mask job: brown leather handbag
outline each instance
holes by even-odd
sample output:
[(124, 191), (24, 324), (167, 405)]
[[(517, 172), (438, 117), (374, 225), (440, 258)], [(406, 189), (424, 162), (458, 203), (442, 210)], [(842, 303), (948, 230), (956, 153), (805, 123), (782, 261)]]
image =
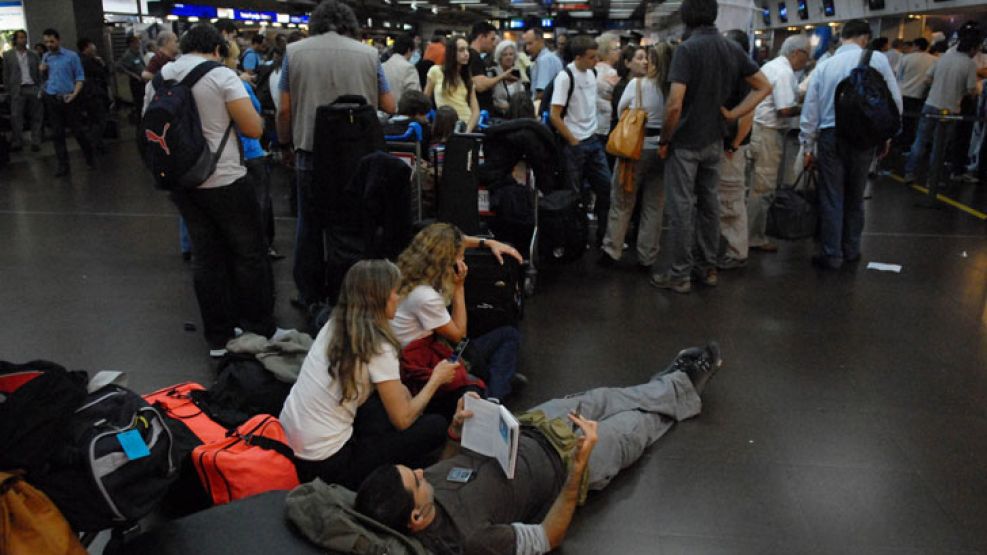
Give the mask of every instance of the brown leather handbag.
[(617, 124), (611, 132), (608, 139), (606, 150), (610, 155), (629, 160), (640, 160), (645, 134), (645, 128), (648, 118), (646, 110), (642, 108), (642, 91), (641, 78), (636, 78), (636, 98), (638, 107), (634, 109), (634, 102), (627, 108), (622, 113)]

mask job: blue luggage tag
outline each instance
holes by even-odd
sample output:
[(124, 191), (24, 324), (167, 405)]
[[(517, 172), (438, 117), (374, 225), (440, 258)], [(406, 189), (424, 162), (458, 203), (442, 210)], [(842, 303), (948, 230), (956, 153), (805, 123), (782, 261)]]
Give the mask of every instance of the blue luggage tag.
[(130, 430), (116, 435), (116, 436), (125, 454), (129, 460), (136, 460), (150, 455), (150, 451), (143, 438), (137, 430)]

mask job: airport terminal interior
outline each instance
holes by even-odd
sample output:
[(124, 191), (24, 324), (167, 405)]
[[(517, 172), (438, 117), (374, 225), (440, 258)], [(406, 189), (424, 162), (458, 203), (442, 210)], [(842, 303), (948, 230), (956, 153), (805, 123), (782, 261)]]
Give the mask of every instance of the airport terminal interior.
[[(566, 555), (793, 554), (940, 555), (987, 554), (987, 183), (947, 182), (933, 199), (921, 182), (906, 182), (899, 148), (870, 175), (860, 260), (833, 271), (809, 263), (817, 248), (812, 239), (778, 240), (778, 252), (752, 251), (745, 267), (720, 272), (718, 287), (695, 285), (689, 296), (654, 288), (631, 250), (614, 266), (599, 265), (600, 249), (592, 245), (580, 259), (567, 264), (540, 264), (533, 293), (524, 299), (519, 369), (527, 378), (503, 403), (517, 412), (546, 400), (599, 387), (624, 387), (647, 381), (682, 349), (717, 341), (724, 363), (703, 394), (701, 415), (677, 424), (602, 492), (593, 492), (577, 513), (560, 552)], [(120, 132), (88, 168), (74, 139), (68, 140), (72, 174), (55, 178), (56, 158), (51, 142), (12, 154), (0, 176), (0, 360), (20, 362), (45, 358), (71, 369), (125, 371), (129, 388), (142, 394), (188, 380), (210, 385), (216, 378), (217, 361), (207, 355), (191, 266), (179, 250), (178, 211), (165, 192), (155, 189), (137, 150), (125, 100), (115, 110)], [(297, 292), (291, 269), (296, 223), (290, 170), (274, 164), (271, 181), (275, 226), (274, 248), (287, 257), (273, 261), (277, 326), (312, 332), (310, 317), (290, 302)], [(790, 1), (792, 29), (781, 23), (773, 1), (762, 23), (757, 11), (758, 42), (776, 49), (787, 35), (803, 31)], [(643, 2), (617, 32), (658, 24), (662, 2)], [(920, 18), (898, 9), (899, 24), (883, 22), (884, 36), (911, 33)], [(984, 16), (975, 3), (965, 5), (936, 25)], [(88, 547), (98, 555), (108, 539), (105, 533)], [(119, 16), (106, 20), (116, 28), (131, 20)], [(667, 249), (661, 249), (657, 266), (668, 263)], [(827, 25), (813, 10), (812, 24)]]

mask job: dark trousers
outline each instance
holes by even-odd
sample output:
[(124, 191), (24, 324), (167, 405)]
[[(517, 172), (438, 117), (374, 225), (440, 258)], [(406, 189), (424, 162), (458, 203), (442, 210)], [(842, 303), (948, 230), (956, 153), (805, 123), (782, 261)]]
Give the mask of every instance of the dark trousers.
[(196, 189), (172, 192), (171, 197), (187, 224), (194, 249), (192, 264), (196, 294), (203, 322), (205, 337), (211, 348), (222, 348), (233, 335), (235, 326), (239, 325), (245, 330), (267, 337), (271, 336), (276, 328), (273, 317), (274, 292), (272, 271), (262, 231), (260, 211), (257, 205), (254, 188), (248, 175), (228, 186), (206, 189)]
[(487, 386), (487, 396), (503, 400), (511, 391), (511, 381), (517, 370), (517, 363), (520, 346), (520, 332), (515, 326), (501, 326), (479, 337), (471, 339), (464, 357), (472, 364), (471, 372), (485, 379)]
[(98, 150), (101, 151), (105, 148), (103, 141), (109, 113), (108, 108), (110, 100), (106, 97), (101, 95), (90, 95), (85, 100), (83, 105), (86, 112), (90, 143)]
[(859, 149), (839, 139), (834, 127), (820, 131), (817, 143), (817, 167), (819, 171), (818, 194), (819, 204), (821, 254), (836, 262), (841, 262), (845, 259), (854, 260), (860, 257), (860, 244), (864, 221), (864, 205), (863, 200), (869, 168), (875, 154), (875, 149)]
[(720, 140), (700, 149), (673, 148), (665, 162), (664, 177), (666, 201), (664, 218), (668, 224), (668, 234), (665, 240), (671, 252), (672, 262), (667, 274), (676, 281), (689, 280), (694, 269), (701, 271), (715, 268), (718, 256), (720, 231), (718, 187), (720, 178), (720, 161), (723, 155), (723, 146)]
[(268, 246), (273, 243), (274, 235), (274, 230), (273, 203), (270, 194), (270, 170), (266, 156), (244, 161), (254, 186), (256, 198), (261, 211), (265, 239)]
[(584, 180), (596, 195), (596, 200), (594, 210), (597, 222), (597, 230), (596, 235), (597, 243), (601, 243), (605, 234), (610, 202), (610, 194), (611, 172), (607, 162), (604, 145), (595, 134), (576, 145), (565, 145), (563, 153), (570, 186), (574, 190), (584, 192), (583, 186)]
[(358, 489), (363, 479), (379, 466), (386, 464), (401, 464), (414, 468), (426, 467), (432, 462), (430, 455), (444, 445), (448, 422), (442, 417), (435, 414), (423, 414), (408, 429), (401, 431), (394, 428), (379, 397), (375, 393), (359, 408), (355, 419), (353, 436), (339, 451), (327, 459), (320, 461), (297, 460), (296, 465), (300, 481), (309, 482), (318, 477), (328, 483), (338, 483), (354, 491)]
[(61, 96), (49, 95), (45, 94), (44, 98), (45, 108), (50, 120), (53, 133), (53, 143), (59, 167), (64, 168), (69, 166), (69, 158), (66, 143), (67, 129), (71, 129), (87, 161), (92, 162), (93, 153), (91, 144), (80, 121), (79, 112), (81, 102), (79, 98), (70, 103), (65, 103)]
[(133, 104), (132, 116), (136, 122), (140, 120), (143, 109), (145, 93), (145, 82), (131, 78), (129, 78), (129, 83)]
[[(955, 124), (956, 129), (947, 158), (950, 165), (950, 170), (953, 175), (965, 173), (969, 162), (969, 152), (971, 140), (973, 132), (974, 122), (970, 121), (960, 121)], [(977, 101), (977, 96), (963, 96), (961, 104), (961, 115), (970, 116), (976, 113)]]
[(896, 144), (902, 147), (908, 147), (914, 142), (917, 125), (924, 105), (924, 99), (909, 97), (903, 97), (902, 130), (896, 140)]
[(298, 211), (296, 237), (294, 248), (293, 276), (301, 301), (307, 305), (325, 301), (328, 296), (326, 265), (324, 259), (325, 253), (324, 236), (328, 223), (328, 214), (329, 210), (327, 192), (313, 187), (313, 170), (296, 169), (296, 177), (298, 196)]

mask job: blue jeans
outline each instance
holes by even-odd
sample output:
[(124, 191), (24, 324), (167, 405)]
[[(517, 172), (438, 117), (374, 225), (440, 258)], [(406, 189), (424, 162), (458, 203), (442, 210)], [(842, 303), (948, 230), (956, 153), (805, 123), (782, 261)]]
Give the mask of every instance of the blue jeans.
[(673, 147), (666, 161), (664, 175), (666, 201), (665, 217), (669, 227), (667, 242), (673, 259), (667, 275), (676, 281), (689, 280), (694, 267), (702, 271), (716, 267), (720, 235), (718, 186), (720, 178), (720, 161), (723, 155), (723, 146), (720, 140), (698, 150)]
[(183, 254), (192, 252), (192, 246), (187, 223), (184, 218), (180, 215), (178, 220), (179, 226), (179, 235), (180, 249)]
[(821, 254), (832, 260), (841, 262), (845, 259), (854, 260), (859, 258), (861, 235), (864, 224), (864, 207), (863, 200), (869, 168), (875, 153), (875, 148), (862, 150), (839, 139), (834, 127), (820, 131), (817, 143), (817, 166), (819, 170), (818, 195), (819, 205)]
[(205, 337), (211, 348), (222, 348), (233, 335), (235, 326), (239, 325), (246, 330), (268, 337), (276, 330), (273, 316), (274, 294), (272, 272), (262, 231), (260, 212), (256, 202), (253, 185), (246, 175), (229, 186), (206, 189), (176, 190), (170, 195), (187, 224), (195, 250), (192, 266), (195, 290), (202, 318)]
[[(915, 136), (905, 167), (905, 174), (914, 174), (920, 163), (925, 157), (927, 146), (934, 140), (938, 119), (926, 117), (926, 114), (938, 114), (939, 110), (925, 103), (922, 109), (922, 115), (919, 119)], [(956, 129), (956, 124), (946, 123), (946, 130), (944, 138), (947, 148), (951, 141)], [(935, 158), (936, 148), (933, 144), (932, 154), (929, 160), (929, 170), (944, 162)]]
[(612, 177), (607, 161), (603, 143), (595, 135), (574, 146), (565, 144), (563, 155), (565, 159), (568, 182), (571, 188), (576, 191), (583, 191), (583, 181), (587, 182), (592, 190), (596, 193), (596, 202), (594, 212), (597, 218), (597, 242), (602, 242), (606, 229), (606, 223), (608, 218), (610, 201), (610, 185)]
[(501, 326), (479, 337), (471, 339), (464, 357), (473, 365), (472, 372), (479, 375), (483, 376), (487, 384), (487, 396), (503, 400), (511, 391), (510, 383), (517, 370), (517, 363), (520, 346), (520, 333), (518, 329), (512, 326)]
[(298, 152), (296, 160), (296, 178), (298, 209), (296, 235), (294, 249), (293, 277), (302, 302), (307, 305), (325, 301), (328, 296), (324, 236), (328, 223), (329, 210), (327, 192), (313, 186), (314, 171), (312, 169), (311, 153)]

